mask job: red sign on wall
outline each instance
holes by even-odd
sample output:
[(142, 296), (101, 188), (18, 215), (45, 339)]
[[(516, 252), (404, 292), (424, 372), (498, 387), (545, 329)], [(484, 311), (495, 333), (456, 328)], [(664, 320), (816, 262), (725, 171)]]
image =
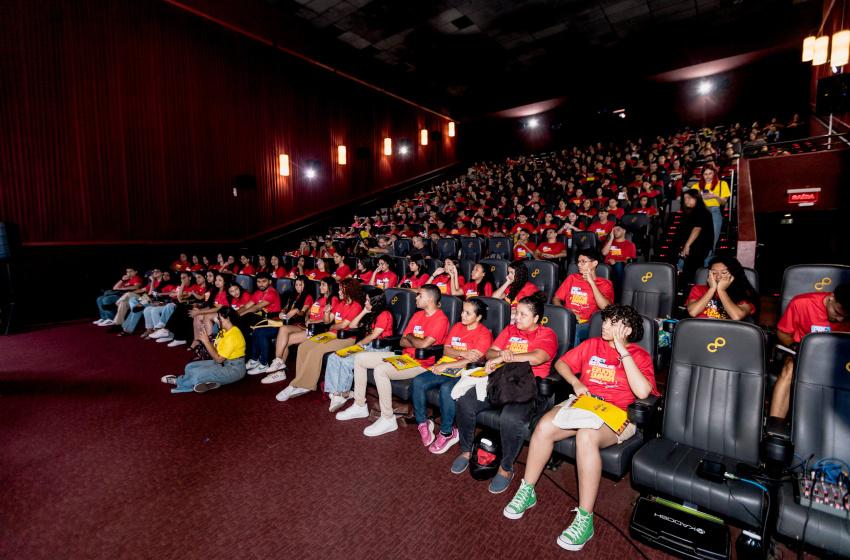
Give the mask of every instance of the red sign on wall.
[(787, 191), (788, 199), (788, 204), (803, 204), (810, 205), (816, 203), (818, 199), (820, 188), (814, 188), (810, 189), (793, 189)]

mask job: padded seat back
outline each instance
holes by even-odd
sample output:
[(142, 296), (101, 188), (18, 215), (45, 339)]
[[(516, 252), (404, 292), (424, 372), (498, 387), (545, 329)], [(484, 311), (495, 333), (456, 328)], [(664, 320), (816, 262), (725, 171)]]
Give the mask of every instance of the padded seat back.
[(491, 331), (494, 339), (509, 325), (511, 317), (510, 306), (506, 301), (490, 297), (479, 297), (477, 296), (469, 299), (474, 299), (481, 300), (487, 306), (487, 318), (482, 321), (482, 324)]
[(462, 277), (468, 281), (471, 279), (471, 275), (472, 271), (476, 264), (477, 263), (466, 259), (461, 259), (459, 262), (459, 273)]
[(255, 291), (254, 278), (249, 275), (240, 275), (242, 274), (236, 276), (235, 283), (239, 285), (246, 291), (252, 292)]
[(447, 258), (458, 258), (459, 247), (459, 243), (457, 239), (449, 238), (440, 238), (437, 243), (437, 255), (439, 259), (444, 261)]
[(548, 260), (526, 259), (524, 263), (528, 270), (528, 280), (536, 285), (548, 294), (547, 303), (551, 301), (558, 286), (558, 267), (555, 262)]
[(415, 300), (416, 295), (414, 291), (398, 288), (388, 288), (385, 292), (387, 307), (393, 317), (393, 332), (396, 334), (402, 334), (413, 315), (417, 310)]
[(665, 440), (717, 454), (755, 466), (759, 464), (759, 444), (761, 439), (765, 384), (764, 333), (757, 327), (743, 322), (715, 319), (683, 319), (677, 326), (674, 335), (666, 395), (666, 408), (663, 420), (662, 436)]
[(381, 292), (383, 291), (380, 287), (367, 284), (361, 284), (361, 286), (362, 290), (367, 297), (370, 297), (373, 292)]
[(587, 248), (598, 248), (598, 240), (596, 232), (580, 231), (582, 232), (574, 232), (572, 238), (572, 247), (570, 253), (570, 261), (574, 263), (577, 259), (577, 253), (580, 249)]
[(393, 243), (393, 251), (395, 256), (400, 257), (404, 257), (408, 256), (411, 248), (411, 244), (409, 239), (396, 239)]
[[(658, 324), (651, 318), (645, 315), (641, 315), (644, 332), (644, 337), (635, 343), (650, 354), (655, 365), (658, 355)], [(597, 337), (601, 336), (603, 323), (601, 310), (592, 314), (589, 323), (588, 338)]]
[[(606, 263), (599, 263), (596, 269), (596, 273), (597, 277), (605, 279), (611, 281), (613, 280), (613, 275), (611, 266)], [(567, 270), (567, 275), (575, 274), (579, 273), (579, 269), (576, 263), (573, 262), (568, 265)]]
[(497, 288), (502, 286), (506, 280), (509, 262), (509, 261), (497, 258), (486, 258), (478, 262), (483, 266), (489, 267), (494, 277)]
[(460, 321), (463, 303), (462, 300), (454, 296), (442, 293), (440, 301), (437, 305), (438, 308), (443, 311), (448, 319), (450, 327)]
[(444, 261), (434, 258), (426, 258), (425, 260), (426, 270), (429, 275), (433, 275), (433, 274), (438, 268), (443, 267)]
[(621, 297), (621, 302), (633, 307), (640, 313), (656, 318), (673, 317), (676, 295), (676, 269), (674, 265), (668, 263), (650, 262), (633, 262), (625, 265)]
[(810, 333), (802, 339), (795, 365), (793, 399), (792, 434), (796, 454), (806, 458), (813, 453), (816, 459), (834, 457), (850, 462), (850, 333)]
[(494, 237), (489, 240), (488, 255), (489, 259), (501, 259), (511, 261), (513, 258), (513, 239), (509, 237)]
[[(755, 290), (757, 296), (759, 293), (759, 279), (758, 272), (751, 268), (743, 268), (747, 279), (751, 285)], [(707, 285), (709, 269), (708, 267), (701, 267), (696, 272), (694, 280), (694, 285)]]
[(796, 265), (787, 268), (784, 273), (780, 297), (780, 304), (779, 317), (783, 315), (792, 298), (801, 294), (815, 292), (831, 292), (839, 285), (850, 281), (850, 266), (844, 265)]
[[(304, 256), (305, 262), (305, 267), (307, 271), (312, 270), (316, 268), (316, 258), (311, 256)], [(296, 260), (295, 264), (297, 265), (297, 262), (298, 258), (296, 258)], [(293, 267), (295, 266), (294, 264)]]
[(295, 280), (290, 278), (281, 278), (276, 280), (275, 281), (275, 287), (278, 293), (282, 302), (291, 297), (296, 298)]
[(461, 247), (460, 258), (469, 260), (473, 262), (477, 262), (484, 256), (485, 246), (485, 238), (481, 237), (463, 237), (461, 240)]
[[(314, 280), (307, 280), (304, 288), (305, 292), (312, 296), (314, 301), (317, 301), (320, 297), (320, 281)], [(334, 294), (332, 295), (338, 297), (338, 294)]]
[(391, 271), (395, 273), (398, 277), (399, 284), (402, 279), (408, 272), (408, 260), (406, 257), (394, 256), (393, 257), (387, 256), (392, 261)]
[(558, 338), (558, 351), (557, 356), (553, 356), (553, 363), (571, 349), (575, 337), (576, 323), (576, 319), (574, 314), (563, 307), (550, 304), (546, 304), (544, 310), (544, 316), (541, 321), (541, 324), (553, 330), (556, 334)]

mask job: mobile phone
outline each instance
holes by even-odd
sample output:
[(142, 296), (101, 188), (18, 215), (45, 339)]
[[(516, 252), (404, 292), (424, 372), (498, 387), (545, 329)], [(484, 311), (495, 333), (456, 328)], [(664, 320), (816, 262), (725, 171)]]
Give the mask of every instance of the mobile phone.
[(702, 460), (699, 464), (697, 473), (700, 477), (710, 481), (720, 483), (724, 481), (726, 471), (726, 467), (722, 464), (718, 462), (707, 460)]

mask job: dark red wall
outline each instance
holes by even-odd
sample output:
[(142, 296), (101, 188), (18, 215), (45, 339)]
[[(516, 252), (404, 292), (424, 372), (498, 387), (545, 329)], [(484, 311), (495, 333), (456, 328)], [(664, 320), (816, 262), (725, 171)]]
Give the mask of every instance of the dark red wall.
[[(749, 159), (750, 175), (754, 208), (756, 213), (836, 210), (845, 208), (847, 203), (847, 191), (841, 187), (850, 181), (850, 149), (835, 149), (837, 150), (755, 159)], [(796, 204), (789, 204), (786, 190), (804, 188), (820, 188), (818, 202), (813, 206), (800, 207)]]
[[(0, 90), (0, 220), (20, 223), (24, 243), (98, 243), (193, 240), (234, 241), (267, 230), (455, 161), (455, 139), (447, 137), (447, 120), (161, 1), (58, 0), (50, 2), (5, 1), (0, 42), (3, 75)], [(414, 153), (406, 158), (382, 156), (382, 137), (410, 139)], [(258, 189), (232, 195), (233, 177), (238, 174), (255, 175)], [(309, 182), (298, 169), (308, 159), (321, 160), (321, 177)], [(443, 131), (443, 141), (422, 148), (418, 141), (420, 128)], [(278, 153), (290, 154), (294, 175), (285, 179), (278, 174)], [(348, 147), (348, 166), (336, 164), (336, 145)], [(372, 149), (369, 160), (356, 161), (355, 151), (360, 145)]]

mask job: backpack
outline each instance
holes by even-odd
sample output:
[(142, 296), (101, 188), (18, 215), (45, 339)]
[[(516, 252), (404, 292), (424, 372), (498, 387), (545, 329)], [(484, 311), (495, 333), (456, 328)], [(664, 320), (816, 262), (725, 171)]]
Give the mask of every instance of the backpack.
[(487, 396), (490, 403), (493, 407), (500, 407), (512, 403), (525, 403), (536, 399), (538, 387), (529, 362), (510, 362), (497, 369), (488, 377)]

